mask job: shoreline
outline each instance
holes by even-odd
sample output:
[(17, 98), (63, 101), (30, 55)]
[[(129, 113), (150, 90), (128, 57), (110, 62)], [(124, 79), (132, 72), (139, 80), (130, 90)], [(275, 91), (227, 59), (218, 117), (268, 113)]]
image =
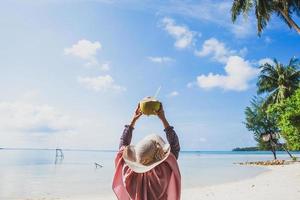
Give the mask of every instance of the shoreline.
[[(300, 163), (294, 163), (289, 165), (275, 166), (255, 166), (268, 169), (268, 170), (250, 178), (208, 186), (187, 188), (188, 189), (182, 189), (182, 200), (242, 200), (240, 199), (247, 200), (295, 200), (300, 199)], [(116, 199), (113, 193), (111, 195), (103, 196), (83, 196), (60, 198), (56, 198), (51, 196), (40, 198), (33, 198), (17, 199), (20, 200), (41, 200), (39, 199), (48, 200), (96, 200), (116, 200)]]
[(278, 166), (260, 166), (271, 170), (269, 170), (251, 178), (217, 185), (184, 189), (182, 192), (182, 199), (197, 200), (199, 199), (204, 200), (242, 200), (283, 200), (281, 199), (290, 200), (295, 200), (300, 199), (300, 163), (294, 163), (294, 164)]

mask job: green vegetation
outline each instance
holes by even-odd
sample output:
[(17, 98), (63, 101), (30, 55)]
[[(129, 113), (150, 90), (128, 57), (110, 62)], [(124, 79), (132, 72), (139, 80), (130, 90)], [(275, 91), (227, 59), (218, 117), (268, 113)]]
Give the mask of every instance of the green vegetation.
[(293, 150), (300, 150), (300, 89), (298, 89), (295, 93), (295, 94), (283, 101), (283, 102), (271, 105), (268, 109), (268, 113), (274, 114), (274, 112), (277, 116), (277, 124), (281, 131), (281, 134), (285, 140), (286, 140), (288, 149)]
[[(269, 63), (260, 66), (261, 71), (258, 78), (257, 87), (258, 87), (257, 91), (258, 97), (254, 97), (250, 102), (250, 106), (246, 107), (245, 112), (246, 120), (245, 124), (248, 130), (252, 132), (260, 150), (271, 150), (276, 160), (276, 150), (283, 149), (289, 153), (287, 149), (292, 150), (300, 150), (300, 73), (299, 69), (300, 63), (298, 59), (292, 58), (288, 64), (289, 65), (284, 65), (275, 60), (273, 64)], [(277, 136), (282, 136), (285, 140), (287, 144), (279, 144)]]
[[(256, 146), (254, 147), (237, 147), (231, 150), (234, 151), (259, 151), (263, 150)], [(276, 150), (279, 151), (284, 151), (284, 149), (282, 145), (280, 144), (279, 143)]]
[(275, 146), (277, 145), (278, 141), (277, 139), (271, 140), (268, 142), (263, 141), (262, 139), (262, 135), (268, 133), (276, 133), (279, 131), (276, 124), (276, 120), (275, 116), (271, 115), (268, 115), (263, 105), (264, 103), (264, 99), (257, 97), (256, 97), (252, 99), (251, 104), (250, 106), (246, 107), (245, 112), (246, 117), (246, 121), (245, 123), (248, 130), (252, 131), (254, 135), (254, 138), (257, 142), (259, 151), (260, 150), (271, 150), (274, 156), (274, 159), (276, 159), (276, 151)]
[(253, 98), (250, 104), (252, 104), (245, 109), (246, 120), (245, 124), (247, 129), (253, 132), (254, 136), (254, 139), (258, 142), (258, 146), (260, 150), (270, 150), (271, 148), (270, 144), (265, 142), (261, 140), (261, 135), (267, 133), (275, 133), (279, 131), (279, 129), (277, 128), (275, 116), (271, 115), (268, 115), (266, 111), (263, 107), (264, 99), (258, 97), (254, 97), (256, 98)]
[(292, 18), (293, 15), (300, 16), (300, 4), (299, 0), (234, 0), (231, 8), (232, 20), (234, 22), (236, 21), (238, 16), (242, 14), (246, 17), (253, 8), (257, 21), (257, 31), (259, 36), (263, 30), (267, 25), (273, 15), (277, 15), (279, 17), (291, 28), (295, 29), (300, 35), (300, 28), (297, 24)]
[(238, 147), (236, 148), (235, 148), (231, 151), (259, 151), (259, 148), (257, 147)]

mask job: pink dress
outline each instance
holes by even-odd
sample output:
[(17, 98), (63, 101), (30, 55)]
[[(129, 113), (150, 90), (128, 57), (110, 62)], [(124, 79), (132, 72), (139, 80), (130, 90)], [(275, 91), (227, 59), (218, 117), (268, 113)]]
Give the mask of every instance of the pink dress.
[(171, 153), (165, 161), (151, 170), (147, 172), (143, 173), (137, 173), (131, 170), (126, 164), (122, 157), (124, 147), (121, 147), (115, 158), (115, 172), (113, 180), (112, 188), (116, 195), (119, 200), (180, 200), (181, 190), (181, 177), (177, 161), (175, 156)]

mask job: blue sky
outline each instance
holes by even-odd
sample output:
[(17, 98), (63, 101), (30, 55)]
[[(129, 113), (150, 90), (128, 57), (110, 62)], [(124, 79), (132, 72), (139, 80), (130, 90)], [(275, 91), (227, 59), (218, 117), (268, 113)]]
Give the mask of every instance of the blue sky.
[[(230, 22), (230, 11), (231, 1), (218, 2), (205, 0), (199, 1), (127, 1), (123, 0), (65, 1), (52, 0), (38, 1), (2, 1), (0, 8), (0, 58), (1, 95), (0, 100), (0, 133), (1, 139), (0, 146), (9, 147), (50, 147), (101, 149), (116, 149), (124, 125), (129, 122), (137, 102), (145, 96), (153, 95), (159, 86), (162, 87), (158, 99), (163, 102), (168, 119), (178, 132), (183, 150), (227, 150), (239, 146), (250, 146), (256, 144), (243, 124), (245, 108), (256, 91), (255, 85), (259, 63), (270, 62), (270, 58), (276, 58), (285, 64), (293, 56), (299, 57), (299, 48), (300, 37), (274, 16), (270, 24), (260, 38), (256, 34), (255, 20), (251, 15), (246, 22), (242, 17), (235, 25)], [(136, 126), (133, 143), (150, 133), (163, 134), (163, 128), (157, 117), (142, 117)]]

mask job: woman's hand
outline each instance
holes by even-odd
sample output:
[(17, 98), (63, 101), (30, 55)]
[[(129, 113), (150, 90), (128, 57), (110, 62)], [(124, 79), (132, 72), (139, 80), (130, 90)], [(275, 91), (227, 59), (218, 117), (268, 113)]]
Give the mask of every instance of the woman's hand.
[(140, 117), (141, 115), (142, 117), (142, 113), (140, 109), (140, 106), (139, 103), (136, 109), (130, 124), (131, 127), (134, 127), (136, 122)]
[(154, 111), (154, 112), (158, 117), (158, 118), (162, 120), (166, 119), (165, 116), (164, 110), (162, 104), (160, 104), (160, 109), (158, 111)]
[(165, 113), (162, 105), (161, 103), (160, 108), (158, 111), (154, 111), (158, 117), (162, 122), (165, 128), (166, 128), (170, 126), (165, 116)]

